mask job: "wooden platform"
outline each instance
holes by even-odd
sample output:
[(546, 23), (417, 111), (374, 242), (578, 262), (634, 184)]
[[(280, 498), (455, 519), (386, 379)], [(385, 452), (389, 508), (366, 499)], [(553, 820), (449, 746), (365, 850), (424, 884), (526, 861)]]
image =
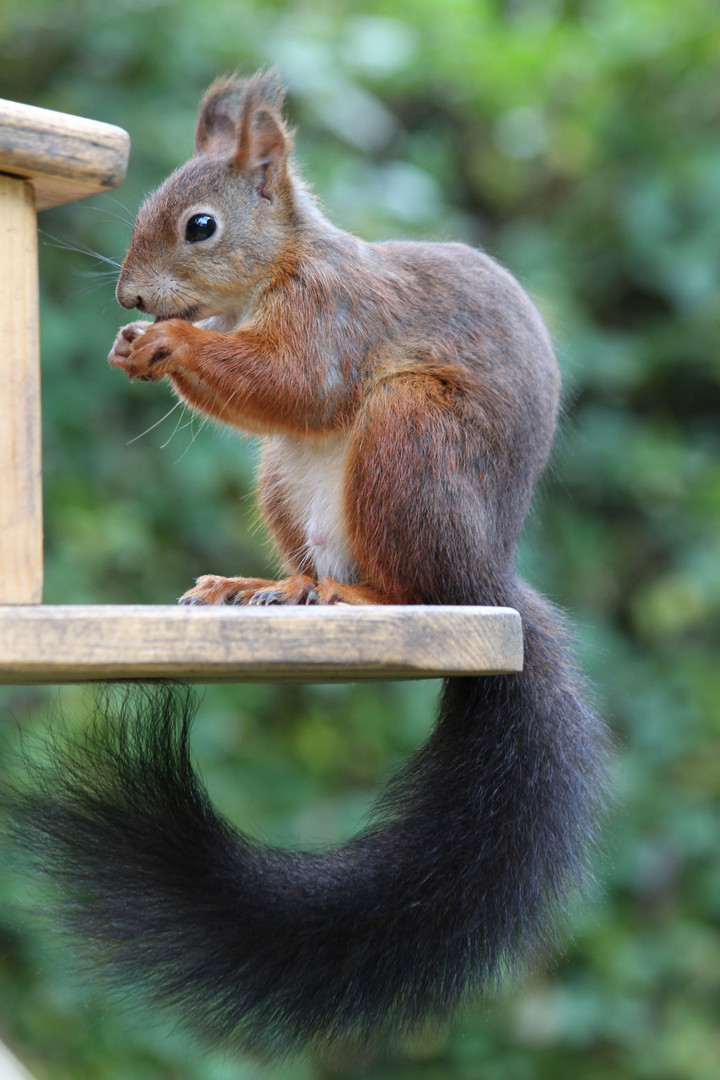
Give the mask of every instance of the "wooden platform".
[(175, 678), (193, 682), (234, 681), (348, 681), (426, 678), (452, 674), (510, 673), (522, 669), (522, 633), (520, 615), (510, 608), (402, 606), (260, 607), (96, 606), (13, 605), (0, 607), (0, 683), (51, 683), (130, 679)]
[(0, 604), (40, 603), (43, 577), (41, 435), (37, 241), (37, 211), (114, 188), (124, 177), (128, 159), (130, 137), (120, 127), (0, 99), (0, 218), (3, 224), (3, 242), (0, 251), (0, 502)]

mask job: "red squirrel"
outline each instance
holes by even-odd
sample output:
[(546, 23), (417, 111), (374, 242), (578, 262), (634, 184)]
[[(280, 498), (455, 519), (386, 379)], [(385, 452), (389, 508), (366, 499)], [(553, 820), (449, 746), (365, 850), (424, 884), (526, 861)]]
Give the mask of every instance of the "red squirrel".
[(121, 329), (108, 359), (132, 378), (168, 381), (190, 408), (263, 439), (258, 502), (285, 565), (282, 580), (205, 576), (181, 598), (181, 604), (474, 604), (515, 606), (523, 619), (525, 665), (518, 675), (452, 678), (444, 684), (437, 723), (427, 742), (389, 785), (370, 824), (353, 839), (329, 851), (290, 852), (258, 844), (217, 815), (190, 763), (188, 736), (191, 708), (183, 688), (162, 687), (106, 713), (91, 739), (57, 752), (59, 765), (40, 797), (27, 796), (23, 817), (44, 855), (58, 869), (71, 897), (68, 920), (120, 981), (138, 983), (155, 1002), (174, 1009), (196, 1032), (270, 1054), (397, 1038), (446, 1018), (554, 942), (556, 913), (585, 877), (604, 795), (607, 741), (568, 652), (562, 620), (551, 605), (519, 579), (513, 566), (517, 539), (555, 430), (560, 380), (551, 342), (537, 310), (514, 278), (487, 255), (460, 243), (365, 242), (332, 225), (294, 169), (281, 87), (273, 73), (216, 80), (201, 101), (194, 153), (140, 208), (116, 289), (120, 305), (156, 317)]

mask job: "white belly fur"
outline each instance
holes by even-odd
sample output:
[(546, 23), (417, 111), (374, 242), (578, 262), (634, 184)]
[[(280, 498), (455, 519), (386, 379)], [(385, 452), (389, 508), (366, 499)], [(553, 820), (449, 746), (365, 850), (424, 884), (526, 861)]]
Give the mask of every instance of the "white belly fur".
[(313, 562), (317, 578), (327, 576), (344, 583), (353, 583), (356, 579), (356, 571), (348, 549), (348, 539), (344, 524), (343, 505), (343, 482), (347, 459), (348, 437), (345, 433), (312, 440), (305, 440), (283, 435), (273, 436), (264, 440), (273, 463), (275, 474), (292, 509), (293, 517), (300, 525), (304, 538), (305, 552)]

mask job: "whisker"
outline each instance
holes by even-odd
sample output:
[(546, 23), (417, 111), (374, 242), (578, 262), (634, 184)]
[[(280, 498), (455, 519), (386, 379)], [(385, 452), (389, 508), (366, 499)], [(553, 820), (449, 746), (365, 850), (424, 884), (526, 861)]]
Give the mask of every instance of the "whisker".
[(183, 406), (182, 411), (171, 434), (165, 443), (161, 444), (160, 449), (165, 449), (170, 443), (179, 429), (180, 424), (184, 417), (186, 408), (186, 403), (181, 400), (177, 402)]
[(192, 439), (187, 445), (185, 449), (181, 455), (175, 460), (174, 464), (176, 465), (182, 462), (182, 461), (187, 454), (193, 443)]
[(90, 269), (84, 270), (76, 269), (74, 272), (75, 276), (79, 277), (100, 279), (101, 278), (111, 281), (115, 281), (117, 278), (117, 271), (114, 269), (109, 270), (95, 269)]
[(179, 464), (184, 458), (189, 451), (206, 424), (210, 418), (209, 416), (204, 417), (197, 431), (193, 432), (193, 424), (196, 417), (195, 413), (191, 412), (190, 420), (179, 430), (184, 430), (189, 427), (191, 431), (191, 437), (185, 449), (178, 459), (176, 459), (175, 464)]
[[(99, 261), (113, 267), (118, 271), (121, 267), (121, 263), (106, 256), (92, 249), (75, 244), (52, 235), (43, 230), (39, 230), (40, 234), (44, 239), (44, 243), (49, 246), (94, 258)], [(47, 242), (52, 240), (52, 244)]]
[(126, 216), (126, 223), (132, 227), (134, 224), (134, 219), (135, 215), (131, 209), (119, 199), (115, 196), (108, 193), (103, 193), (100, 197), (105, 201), (112, 202), (122, 210)]
[(74, 291), (68, 295), (68, 299), (73, 299), (86, 296), (98, 291), (100, 289), (112, 284), (112, 281), (106, 280), (99, 280), (86, 285)]
[(103, 214), (108, 218), (118, 221), (132, 229), (134, 223), (130, 211), (125, 208), (118, 200), (113, 200), (124, 209), (126, 214), (122, 215), (104, 206), (100, 206), (84, 204), (80, 204), (80, 209), (88, 210)]
[(165, 421), (175, 410), (184, 403), (179, 399), (162, 417), (142, 432), (131, 439), (125, 444), (129, 446), (134, 443), (152, 431)]
[(191, 442), (195, 441), (209, 422), (211, 418), (208, 414), (203, 419), (197, 431), (192, 434)]

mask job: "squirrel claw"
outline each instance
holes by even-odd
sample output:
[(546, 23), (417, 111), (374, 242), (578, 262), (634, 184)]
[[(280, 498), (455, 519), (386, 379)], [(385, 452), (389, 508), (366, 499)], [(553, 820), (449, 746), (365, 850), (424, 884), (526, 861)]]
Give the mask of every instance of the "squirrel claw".
[(279, 590), (275, 589), (262, 589), (252, 595), (247, 602), (249, 606), (266, 606), (282, 604), (286, 602), (285, 598)]

